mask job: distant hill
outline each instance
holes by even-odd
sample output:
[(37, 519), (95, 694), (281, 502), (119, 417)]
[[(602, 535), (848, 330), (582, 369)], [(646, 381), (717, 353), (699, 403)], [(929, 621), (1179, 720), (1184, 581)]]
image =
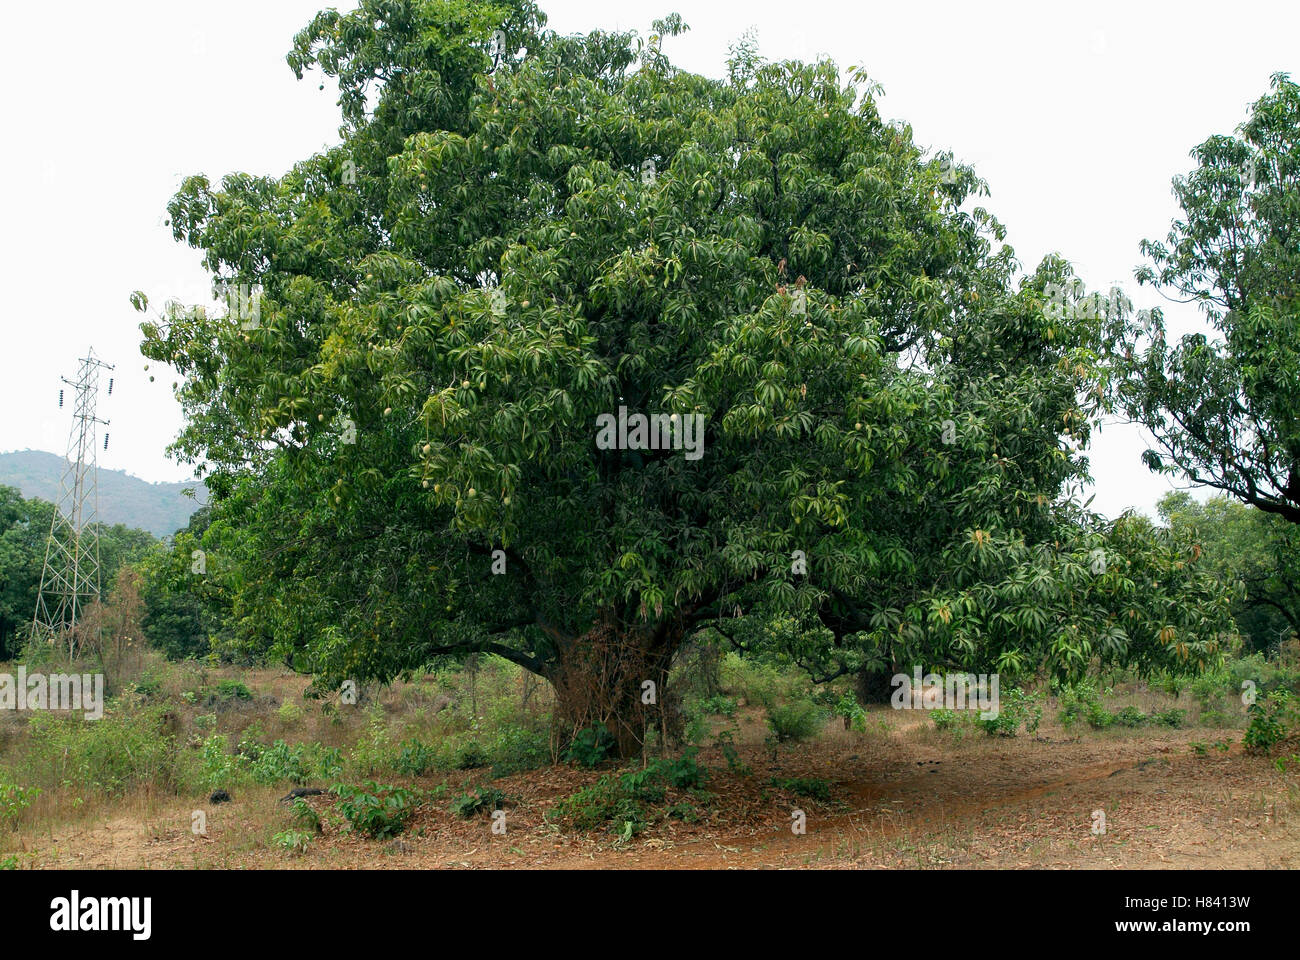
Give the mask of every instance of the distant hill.
[[(109, 525), (119, 523), (146, 530), (159, 537), (167, 536), (186, 526), (192, 513), (207, 502), (207, 490), (201, 482), (151, 483), (120, 470), (109, 470), (101, 467), (98, 472), (99, 506), (100, 519)], [(38, 498), (53, 502), (57, 499), (61, 477), (67, 464), (63, 456), (41, 451), (26, 450), (0, 454), (0, 484), (17, 487), (25, 498)], [(194, 489), (194, 499), (182, 494), (184, 489)]]

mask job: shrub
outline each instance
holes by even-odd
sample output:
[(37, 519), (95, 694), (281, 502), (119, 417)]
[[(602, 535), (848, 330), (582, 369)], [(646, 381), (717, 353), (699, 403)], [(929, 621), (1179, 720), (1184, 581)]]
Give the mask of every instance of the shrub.
[(15, 825), (21, 814), (41, 792), (39, 788), (32, 787), (25, 788), (13, 783), (8, 782), (0, 776), (0, 826)]
[(1266, 752), (1287, 736), (1290, 728), (1297, 720), (1296, 698), (1287, 690), (1275, 690), (1264, 698), (1251, 705), (1248, 711), (1249, 724), (1242, 741), (1250, 752), (1259, 753)]
[(231, 679), (223, 679), (218, 682), (216, 691), (218, 698), (229, 701), (233, 700), (246, 701), (253, 699), (253, 695), (249, 688), (242, 682)]
[(1023, 725), (1026, 732), (1033, 733), (1037, 731), (1042, 718), (1041, 693), (1027, 694), (1017, 688), (1011, 688), (999, 697), (998, 716), (980, 720), (981, 727), (990, 735), (1014, 737)]
[(1083, 678), (1073, 683), (1063, 685), (1059, 688), (1058, 695), (1061, 708), (1058, 714), (1058, 721), (1068, 731), (1079, 721), (1090, 717), (1094, 710), (1100, 710), (1100, 699), (1095, 682), (1089, 678)]
[(1136, 728), (1145, 724), (1148, 720), (1146, 714), (1136, 707), (1132, 706), (1127, 706), (1120, 710), (1115, 716), (1115, 721), (1118, 725), (1130, 728)]
[(846, 729), (852, 729), (856, 731), (861, 731), (865, 729), (867, 717), (866, 712), (858, 701), (856, 696), (850, 692), (846, 692), (836, 700), (833, 706), (833, 713), (844, 719)]
[(230, 754), (227, 734), (216, 733), (203, 740), (194, 767), (187, 767), (188, 773), (182, 776), (182, 785), (185, 790), (201, 793), (207, 793), (214, 789), (227, 787), (240, 781), (245, 773), (240, 769), (238, 758)]
[(322, 833), (321, 817), (307, 801), (301, 797), (294, 799), (292, 807), (294, 822), (298, 827), (309, 830), (313, 833)]
[(453, 799), (450, 805), (451, 812), (467, 819), (482, 810), (493, 810), (502, 808), (507, 799), (504, 793), (498, 789), (481, 786), (474, 792), (467, 792)]
[(1173, 728), (1179, 728), (1185, 725), (1186, 710), (1178, 709), (1169, 709), (1171, 710), (1153, 712), (1150, 716), (1151, 721), (1155, 723)]
[(794, 777), (796, 778), (774, 778), (769, 782), (779, 789), (801, 796), (827, 803), (831, 801), (831, 790), (829, 781), (821, 778)]
[(701, 812), (696, 806), (688, 802), (683, 801), (674, 804), (665, 811), (667, 816), (671, 818), (680, 820), (686, 823), (693, 823), (698, 822), (701, 817)]
[(696, 715), (719, 715), (733, 718), (739, 705), (736, 699), (722, 694), (716, 694), (710, 697), (698, 701), (694, 711)]
[(308, 774), (304, 747), (300, 744), (291, 747), (282, 740), (277, 740), (271, 747), (264, 749), (258, 757), (251, 762), (251, 774), (254, 781), (260, 784), (267, 785), (286, 783), (302, 784), (310, 778)]
[(398, 755), (393, 765), (396, 772), (409, 776), (421, 776), (435, 765), (437, 752), (414, 738), (403, 742)]
[(316, 771), (319, 779), (331, 780), (342, 776), (344, 763), (341, 749), (337, 747), (330, 747), (318, 746), (316, 753)]
[(607, 774), (594, 783), (559, 801), (548, 815), (568, 823), (580, 830), (589, 830), (610, 822), (620, 811), (629, 816), (636, 804), (625, 785), (615, 776)]
[(457, 745), (454, 754), (454, 765), (456, 769), (461, 770), (477, 769), (488, 766), (490, 762), (490, 758), (487, 752), (477, 740), (470, 740)]
[(557, 803), (547, 817), (566, 822), (584, 831), (606, 824), (625, 842), (653, 822), (653, 814), (644, 807), (664, 801), (669, 786), (697, 791), (707, 779), (707, 771), (699, 766), (693, 750), (688, 750), (679, 758), (654, 760), (641, 769), (628, 771), (620, 775), (606, 774), (596, 782)]
[(795, 682), (775, 665), (741, 657), (734, 652), (729, 652), (723, 657), (720, 670), (721, 684), (726, 693), (742, 696), (749, 705), (760, 705), (769, 709), (776, 707), (782, 700), (788, 699), (795, 688)]
[(242, 734), (236, 747), (236, 754), (248, 761), (255, 761), (260, 758), (265, 749), (259, 738), (264, 735), (260, 723), (255, 721)]
[(272, 838), (272, 844), (285, 851), (300, 854), (305, 853), (314, 834), (302, 830), (291, 829), (275, 834)]
[(624, 775), (624, 781), (636, 792), (638, 784), (662, 783), (680, 789), (697, 789), (703, 787), (708, 778), (707, 770), (699, 765), (697, 759), (698, 751), (694, 748), (687, 748), (678, 758), (658, 758), (649, 762), (641, 771), (636, 771)]
[(800, 741), (812, 738), (820, 732), (826, 719), (825, 711), (816, 704), (806, 699), (798, 699), (782, 706), (768, 708), (767, 713), (768, 724), (777, 742)]
[(350, 758), (350, 767), (355, 773), (365, 777), (372, 777), (383, 771), (392, 770), (397, 751), (393, 747), (382, 708), (376, 703), (368, 715), (366, 733), (353, 747)]
[(382, 786), (372, 781), (367, 781), (359, 787), (336, 783), (330, 790), (340, 798), (336, 806), (354, 831), (360, 832), (374, 839), (383, 839), (400, 833), (413, 813), (416, 805), (415, 791), (395, 786)]
[(719, 733), (716, 738), (716, 742), (724, 757), (730, 771), (745, 776), (750, 773), (750, 769), (740, 756), (735, 746), (732, 731), (726, 730)]
[(492, 776), (498, 777), (536, 768), (548, 764), (551, 758), (549, 737), (544, 730), (513, 723), (505, 722), (499, 728), (489, 750), (492, 761)]
[(576, 763), (589, 768), (597, 766), (613, 753), (617, 743), (604, 724), (598, 722), (595, 726), (577, 731), (564, 754), (564, 758), (567, 762)]
[(939, 708), (931, 711), (931, 718), (936, 728), (940, 730), (947, 730), (954, 727), (958, 724), (959, 717), (956, 711), (945, 708)]
[(709, 735), (711, 728), (708, 714), (701, 712), (688, 719), (682, 734), (682, 741), (694, 745), (699, 745), (705, 742)]
[(1115, 721), (1115, 715), (1103, 708), (1100, 703), (1089, 704), (1087, 715), (1087, 722), (1094, 729), (1105, 729), (1113, 725)]
[(134, 683), (136, 692), (144, 699), (151, 699), (157, 697), (162, 690), (163, 677), (154, 671), (149, 671)]

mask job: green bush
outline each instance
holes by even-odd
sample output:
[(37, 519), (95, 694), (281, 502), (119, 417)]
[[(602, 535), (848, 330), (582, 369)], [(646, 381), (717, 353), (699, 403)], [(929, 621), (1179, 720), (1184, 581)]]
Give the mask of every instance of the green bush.
[(244, 774), (239, 768), (238, 759), (230, 754), (227, 734), (213, 734), (202, 741), (199, 751), (183, 753), (178, 764), (178, 787), (188, 793), (207, 793), (218, 788), (228, 788), (243, 780)]
[(489, 747), (493, 777), (500, 777), (550, 764), (552, 758), (549, 736), (544, 729), (526, 726), (516, 723), (504, 722), (499, 727)]
[(1114, 724), (1115, 720), (1115, 715), (1107, 710), (1098, 703), (1089, 705), (1087, 713), (1087, 722), (1094, 729), (1100, 730), (1108, 728)]
[(614, 753), (616, 741), (604, 724), (598, 722), (595, 726), (577, 731), (564, 754), (566, 762), (575, 763), (588, 768), (596, 767)]
[(251, 775), (255, 782), (265, 785), (284, 783), (302, 784), (311, 778), (309, 774), (305, 748), (301, 744), (290, 746), (282, 740), (277, 740), (271, 747), (264, 749), (258, 757), (250, 763)]
[(735, 745), (733, 731), (725, 730), (716, 734), (715, 741), (727, 764), (729, 770), (743, 776), (749, 775), (750, 769), (741, 757)]
[(156, 672), (151, 670), (143, 675), (134, 685), (136, 692), (144, 699), (154, 699), (161, 693), (163, 680), (162, 676)]
[(301, 854), (306, 852), (313, 837), (313, 833), (295, 829), (290, 829), (276, 834), (271, 838), (273, 845), (287, 852)]
[(790, 793), (827, 803), (831, 801), (831, 789), (829, 780), (819, 778), (794, 777), (796, 778), (774, 778), (769, 782), (777, 788)]
[(846, 721), (846, 728), (857, 731), (861, 731), (865, 729), (867, 718), (867, 714), (852, 692), (846, 692), (836, 699), (832, 708), (834, 715), (841, 717)]
[(317, 746), (315, 765), (318, 779), (333, 780), (343, 775), (344, 761), (341, 749), (337, 747)]
[(489, 754), (477, 740), (469, 740), (457, 745), (454, 756), (454, 764), (456, 769), (461, 770), (477, 769), (488, 766), (490, 762)]
[(796, 699), (784, 705), (767, 708), (767, 721), (776, 742), (802, 741), (816, 736), (821, 730), (827, 719), (825, 711), (815, 703), (805, 699)]
[(644, 813), (640, 811), (628, 788), (614, 775), (606, 774), (594, 783), (559, 801), (547, 816), (566, 823), (579, 830), (590, 830), (609, 823), (620, 812), (628, 816), (635, 807), (640, 819), (644, 823)]
[(467, 819), (482, 810), (494, 810), (502, 808), (507, 799), (505, 794), (501, 790), (484, 786), (479, 786), (476, 791), (465, 793), (453, 799), (450, 805), (450, 811), (457, 815)]
[(726, 693), (743, 697), (748, 705), (758, 705), (771, 709), (792, 696), (800, 679), (772, 664), (741, 657), (734, 652), (729, 652), (723, 657), (720, 669), (721, 686)]
[(353, 745), (347, 766), (351, 775), (370, 778), (392, 770), (398, 751), (392, 743), (383, 709), (378, 703), (369, 710), (365, 734)]
[(1058, 698), (1061, 708), (1056, 719), (1068, 731), (1081, 720), (1090, 718), (1094, 711), (1100, 709), (1100, 698), (1095, 681), (1090, 678), (1083, 678), (1073, 683), (1062, 685), (1058, 691)]
[(394, 769), (399, 773), (409, 776), (421, 776), (434, 767), (437, 757), (436, 751), (415, 739), (409, 739), (401, 744), (400, 751), (394, 763)]
[(1250, 752), (1259, 753), (1266, 752), (1289, 735), (1290, 729), (1297, 721), (1297, 709), (1296, 698), (1287, 690), (1275, 690), (1248, 708), (1249, 725), (1242, 741)]
[(253, 698), (251, 690), (242, 682), (231, 679), (223, 679), (218, 682), (216, 691), (218, 698), (229, 701), (234, 700), (247, 701)]
[(936, 728), (940, 730), (948, 730), (953, 728), (958, 724), (959, 716), (957, 712), (953, 710), (945, 708), (938, 708), (931, 711), (931, 718)]
[(4, 779), (2, 770), (0, 772), (0, 827), (15, 825), (21, 814), (41, 792), (40, 788), (33, 787), (25, 788)]
[(1042, 695), (1038, 693), (1028, 694), (1017, 688), (1010, 688), (999, 696), (998, 716), (980, 720), (980, 725), (988, 735), (1015, 737), (1022, 726), (1028, 734), (1036, 732), (1040, 724), (1043, 710), (1041, 705)]
[(678, 758), (659, 758), (648, 763), (643, 772), (654, 778), (660, 778), (677, 789), (698, 789), (703, 787), (708, 778), (707, 770), (699, 765), (697, 759), (698, 750), (688, 747)]
[(259, 759), (266, 748), (261, 742), (261, 738), (265, 735), (260, 722), (256, 721), (245, 729), (239, 740), (236, 749), (236, 754), (247, 761), (254, 762)]
[(681, 757), (672, 759), (663, 758), (652, 761), (643, 768), (619, 774), (606, 774), (597, 781), (557, 803), (548, 814), (548, 818), (567, 823), (580, 830), (590, 830), (606, 824), (624, 842), (654, 821), (654, 814), (645, 808), (663, 802), (669, 786), (693, 791), (698, 798), (700, 789), (707, 780), (707, 771), (698, 764), (694, 750), (688, 750)]
[(698, 701), (693, 712), (697, 715), (703, 715), (714, 716), (719, 715), (733, 718), (739, 705), (736, 699), (722, 694), (717, 694)]
[(1150, 716), (1151, 721), (1157, 724), (1167, 726), (1173, 728), (1179, 728), (1185, 725), (1186, 711), (1179, 709), (1168, 709), (1170, 710), (1153, 712)]
[(358, 787), (337, 783), (329, 789), (339, 797), (336, 807), (345, 818), (353, 830), (375, 839), (383, 839), (401, 833), (416, 807), (416, 795), (414, 791), (396, 786), (379, 785), (371, 780)]
[(294, 799), (292, 807), (294, 822), (298, 827), (309, 830), (315, 834), (322, 833), (322, 825), (320, 816), (305, 799), (299, 797)]
[(1127, 706), (1120, 710), (1115, 716), (1114, 720), (1118, 725), (1129, 728), (1135, 728), (1140, 727), (1146, 724), (1148, 720), (1148, 716), (1135, 706)]
[(665, 812), (666, 816), (687, 823), (694, 823), (699, 821), (701, 817), (701, 812), (696, 806), (688, 802), (683, 801), (674, 804), (667, 808)]

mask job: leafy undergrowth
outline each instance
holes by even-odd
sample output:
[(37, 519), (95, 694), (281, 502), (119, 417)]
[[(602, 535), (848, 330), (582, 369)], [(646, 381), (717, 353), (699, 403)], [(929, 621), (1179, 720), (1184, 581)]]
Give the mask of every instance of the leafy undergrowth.
[(676, 759), (654, 759), (641, 768), (602, 776), (594, 783), (563, 799), (547, 815), (552, 822), (579, 830), (610, 829), (622, 844), (627, 842), (657, 821), (670, 817), (690, 824), (703, 819), (703, 812), (715, 797), (703, 788), (709, 774), (697, 762), (697, 751), (692, 748)]
[[(625, 846), (635, 841), (656, 843), (727, 837), (737, 832), (762, 833), (771, 823), (787, 823), (792, 807), (827, 813), (841, 806), (832, 801), (832, 784), (823, 766), (810, 767), (805, 759), (817, 756), (816, 744), (809, 744), (796, 756), (787, 753), (778, 769), (762, 762), (771, 757), (766, 747), (755, 744), (744, 751), (756, 764), (770, 769), (760, 775), (748, 764), (730, 764), (734, 751), (686, 749), (676, 756), (654, 758), (613, 770), (594, 770), (577, 763), (540, 768), (487, 781), (476, 770), (457, 774), (433, 786), (396, 787), (369, 782), (358, 785), (336, 785), (330, 792), (310, 799), (318, 837), (284, 836), (286, 829), (303, 825), (301, 810), (283, 815), (269, 846), (300, 856), (310, 844), (347, 847), (368, 843), (380, 854), (390, 851), (383, 842), (398, 837), (404, 844), (431, 840), (471, 849), (496, 840), (528, 846), (544, 842), (551, 848)], [(794, 764), (799, 768), (792, 776), (771, 776)]]

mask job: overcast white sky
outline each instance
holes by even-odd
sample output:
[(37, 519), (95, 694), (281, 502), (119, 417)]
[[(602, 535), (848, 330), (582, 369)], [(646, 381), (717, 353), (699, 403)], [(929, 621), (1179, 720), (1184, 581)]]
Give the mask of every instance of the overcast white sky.
[[(101, 400), (100, 415), (111, 420), (111, 445), (99, 463), (155, 481), (189, 478), (190, 472), (163, 454), (182, 423), (165, 370), (150, 384), (128, 293), (142, 288), (157, 307), (168, 297), (206, 303), (211, 293), (196, 252), (175, 244), (165, 223), (165, 204), (185, 174), (280, 173), (297, 160), (338, 140), (333, 86), (310, 77), (297, 82), (283, 61), (292, 37), (322, 5), (321, 0), (241, 0), (101, 3), (97, 1), (10, 5), (6, 10), (7, 70), (24, 81), (8, 104), (6, 147), (0, 151), (0, 280), (8, 292), (0, 320), (0, 451), (29, 448), (64, 452), (70, 411), (56, 407), (61, 375), (72, 376), (88, 345), (117, 366), (114, 395)], [(665, 43), (665, 51), (684, 69), (715, 75), (722, 73), (728, 45), (752, 27), (767, 58), (830, 56), (843, 65), (862, 63), (885, 88), (883, 115), (910, 121), (920, 143), (952, 151), (991, 184), (988, 205), (1009, 229), (1008, 239), (1027, 269), (1052, 250), (1065, 255), (1093, 289), (1121, 283), (1140, 307), (1158, 305), (1155, 294), (1131, 281), (1140, 239), (1163, 237), (1176, 211), (1168, 181), (1191, 166), (1187, 151), (1212, 133), (1232, 131), (1277, 70), (1300, 75), (1300, 4), (1289, 2), (1095, 2), (1063, 4), (973, 2), (658, 0), (651, 4), (542, 0), (552, 28), (565, 33), (605, 27), (647, 29), (652, 18), (677, 10), (693, 30)], [(1129, 504), (1149, 510), (1170, 482), (1150, 474), (1137, 459), (1145, 445), (1135, 428), (1111, 425), (1094, 445), (1095, 508), (1112, 516)], [(1194, 312), (1168, 312), (1173, 328), (1198, 322)]]

